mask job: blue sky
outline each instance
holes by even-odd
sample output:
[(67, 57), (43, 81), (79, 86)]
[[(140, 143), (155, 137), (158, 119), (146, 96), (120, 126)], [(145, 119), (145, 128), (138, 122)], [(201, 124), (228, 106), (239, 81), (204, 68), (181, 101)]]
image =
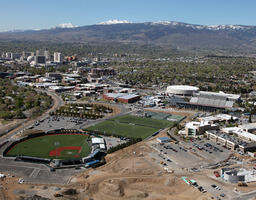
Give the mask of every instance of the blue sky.
[(10, 0), (0, 0), (0, 4), (1, 8), (0, 13), (0, 31), (3, 31), (17, 29), (38, 29), (54, 27), (59, 24), (71, 22), (72, 24), (80, 26), (83, 25), (89, 25), (112, 19), (127, 20), (133, 22), (164, 21), (177, 21), (190, 23), (207, 25), (222, 24), (231, 24), (256, 25), (256, 1), (254, 0), (71, 0)]

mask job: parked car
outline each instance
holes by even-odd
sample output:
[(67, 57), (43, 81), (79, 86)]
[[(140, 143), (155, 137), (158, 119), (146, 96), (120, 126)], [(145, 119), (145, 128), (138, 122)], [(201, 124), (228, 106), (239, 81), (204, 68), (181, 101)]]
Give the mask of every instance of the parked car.
[(24, 183), (24, 180), (21, 178), (19, 178), (18, 183), (20, 184)]
[(219, 178), (220, 176), (219, 172), (217, 171), (215, 171), (213, 172), (216, 177)]

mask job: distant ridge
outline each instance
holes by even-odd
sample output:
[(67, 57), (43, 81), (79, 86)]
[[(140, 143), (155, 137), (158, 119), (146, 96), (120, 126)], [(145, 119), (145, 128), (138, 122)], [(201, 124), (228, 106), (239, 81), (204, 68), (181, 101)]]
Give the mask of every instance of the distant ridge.
[(238, 25), (204, 25), (190, 24), (181, 22), (169, 21), (134, 23), (124, 20), (111, 20), (99, 23), (94, 25), (82, 26), (76, 27), (69, 22), (51, 29), (39, 30), (33, 30), (9, 32), (4, 32), (0, 33), (0, 41), (37, 41), (63, 43), (106, 44), (113, 43), (139, 45), (148, 45), (174, 49), (185, 51), (218, 52), (245, 53), (256, 53), (256, 26)]

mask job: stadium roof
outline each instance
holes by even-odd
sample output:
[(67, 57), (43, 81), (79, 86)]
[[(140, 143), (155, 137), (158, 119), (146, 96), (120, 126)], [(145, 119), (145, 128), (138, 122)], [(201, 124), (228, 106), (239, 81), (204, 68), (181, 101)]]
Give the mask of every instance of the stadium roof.
[(210, 96), (217, 99), (219, 98), (221, 99), (225, 99), (227, 98), (231, 100), (238, 100), (240, 97), (240, 95), (234, 94), (230, 94), (222, 92), (221, 91), (217, 93), (218, 92), (216, 92), (201, 91), (200, 90), (199, 95), (204, 96), (208, 96), (208, 97)]
[(200, 120), (209, 121), (227, 121), (232, 119), (233, 117), (233, 120), (237, 120), (238, 119), (237, 117), (226, 114), (218, 114), (218, 115), (203, 117), (200, 118)]
[(219, 98), (215, 96), (210, 96), (200, 95), (197, 97), (192, 97), (190, 101), (190, 104), (200, 105), (207, 106), (215, 107), (220, 108), (232, 108), (234, 103), (233, 101), (227, 101), (227, 100), (223, 98)]

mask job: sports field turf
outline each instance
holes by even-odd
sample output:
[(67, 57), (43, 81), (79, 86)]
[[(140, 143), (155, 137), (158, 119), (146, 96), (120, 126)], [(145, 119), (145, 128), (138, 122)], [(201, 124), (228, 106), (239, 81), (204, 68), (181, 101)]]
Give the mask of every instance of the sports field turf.
[(37, 157), (43, 158), (72, 159), (84, 157), (90, 154), (91, 148), (87, 142), (88, 136), (84, 135), (72, 134), (59, 134), (57, 135), (50, 135), (42, 136), (30, 139), (17, 144), (7, 153), (7, 156), (12, 156), (21, 155)]
[(97, 131), (99, 131), (103, 133), (109, 133), (109, 134), (121, 136), (133, 138), (141, 138), (143, 139), (151, 135), (160, 129), (158, 128), (154, 128), (143, 126), (134, 125), (127, 123), (118, 123), (117, 121), (107, 120), (102, 122), (88, 128), (88, 130)]
[(165, 113), (160, 112), (156, 112), (146, 111), (146, 112), (148, 115), (149, 116), (154, 119), (159, 119), (166, 120), (168, 119), (169, 121), (178, 122), (182, 121), (185, 117), (183, 116), (176, 115)]
[(156, 119), (150, 118), (139, 117), (130, 115), (126, 115), (118, 117), (117, 117), (110, 120), (122, 123), (129, 123), (142, 126), (150, 127), (159, 129), (168, 127), (169, 126), (173, 125), (173, 122), (172, 122), (165, 120)]

